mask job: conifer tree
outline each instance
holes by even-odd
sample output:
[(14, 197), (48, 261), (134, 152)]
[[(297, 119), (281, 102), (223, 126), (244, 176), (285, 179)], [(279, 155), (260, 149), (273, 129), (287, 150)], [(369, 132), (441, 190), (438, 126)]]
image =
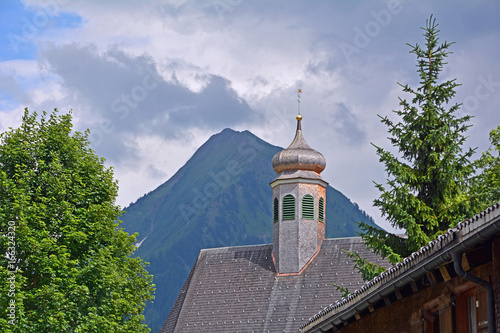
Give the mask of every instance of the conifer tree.
[(398, 262), (471, 214), (472, 209), (467, 194), (467, 182), (474, 170), (473, 165), (469, 160), (474, 151), (470, 149), (464, 152), (463, 146), (466, 139), (465, 133), (468, 129), (471, 116), (457, 116), (461, 104), (452, 103), (457, 84), (455, 79), (444, 81), (440, 80), (446, 58), (450, 53), (449, 48), (453, 43), (439, 42), (436, 20), (432, 16), (427, 21), (424, 29), (425, 46), (411, 45), (411, 53), (415, 54), (420, 82), (416, 88), (400, 84), (404, 93), (411, 95), (411, 100), (399, 98), (401, 109), (395, 111), (397, 120), (379, 116), (388, 129), (390, 142), (397, 152), (392, 152), (379, 146), (374, 145), (380, 161), (384, 164), (388, 176), (386, 185), (375, 183), (381, 194), (374, 202), (394, 228), (405, 230), (407, 237), (400, 237), (361, 223), (361, 235), (370, 248), (385, 257), (392, 263)]
[(490, 132), (490, 140), (491, 146), (487, 151), (482, 153), (481, 157), (474, 162), (476, 168), (481, 171), (472, 179), (470, 195), (473, 203), (477, 202), (478, 207), (475, 212), (479, 212), (494, 204), (500, 200), (500, 126)]

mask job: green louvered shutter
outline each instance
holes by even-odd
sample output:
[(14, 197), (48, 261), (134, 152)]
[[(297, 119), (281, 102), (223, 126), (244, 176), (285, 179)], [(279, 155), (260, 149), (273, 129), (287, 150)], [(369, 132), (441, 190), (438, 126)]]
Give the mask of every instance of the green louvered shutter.
[(283, 199), (283, 220), (291, 220), (295, 219), (295, 198), (291, 195), (285, 195)]
[(302, 218), (304, 219), (313, 220), (314, 218), (314, 198), (310, 195), (304, 195), (302, 199)]
[(321, 198), (319, 200), (319, 220), (320, 222), (324, 222), (324, 200), (325, 199)]
[(278, 198), (276, 198), (274, 199), (273, 208), (273, 221), (274, 223), (278, 222), (279, 216), (279, 202)]

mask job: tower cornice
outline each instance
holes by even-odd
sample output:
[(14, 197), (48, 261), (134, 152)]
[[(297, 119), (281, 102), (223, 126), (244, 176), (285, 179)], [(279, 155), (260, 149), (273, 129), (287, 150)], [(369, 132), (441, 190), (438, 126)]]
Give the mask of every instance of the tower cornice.
[(294, 178), (292, 178), (280, 179), (278, 178), (271, 182), (270, 185), (273, 188), (279, 185), (286, 184), (293, 184), (298, 183), (309, 184), (313, 184), (320, 185), (326, 188), (328, 186), (328, 182), (327, 182), (322, 179), (313, 179), (298, 177)]

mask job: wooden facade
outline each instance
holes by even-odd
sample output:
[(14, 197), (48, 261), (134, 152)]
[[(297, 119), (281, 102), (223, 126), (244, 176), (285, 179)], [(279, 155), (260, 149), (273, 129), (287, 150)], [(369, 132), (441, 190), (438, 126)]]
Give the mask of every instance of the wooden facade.
[[(498, 204), (474, 218), (461, 223), (455, 228), (408, 258), (402, 263), (390, 269), (379, 277), (371, 281), (348, 297), (323, 310), (300, 328), (302, 333), (331, 332), (397, 332), (420, 333), (452, 332), (467, 333), (500, 332), (500, 205)], [(493, 306), (490, 310), (490, 318), (488, 318), (488, 305)]]

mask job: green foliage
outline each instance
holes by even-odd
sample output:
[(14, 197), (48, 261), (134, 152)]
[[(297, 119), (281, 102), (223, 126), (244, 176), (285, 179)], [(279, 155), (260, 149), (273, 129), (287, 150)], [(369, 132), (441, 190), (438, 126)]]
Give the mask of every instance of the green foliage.
[(478, 212), (483, 210), (500, 200), (500, 126), (490, 132), (490, 138), (491, 146), (487, 151), (482, 153), (481, 157), (475, 161), (476, 168), (481, 171), (477, 176), (472, 179), (471, 186), (471, 201), (479, 203)]
[[(130, 257), (134, 250), (135, 236), (131, 236), (118, 227), (116, 220), (121, 213), (120, 208), (114, 204), (117, 193), (117, 183), (113, 178), (112, 169), (104, 167), (104, 159), (99, 159), (90, 148), (86, 133), (72, 132), (72, 114), (58, 115), (57, 110), (49, 116), (44, 112), (39, 119), (37, 113), (29, 113), (26, 108), (20, 128), (7, 131), (0, 136), (0, 233), (6, 237), (0, 237), (0, 252), (9, 254), (0, 258), (1, 299), (0, 329), (5, 332), (149, 332), (148, 328), (142, 323), (145, 303), (153, 298), (152, 276), (145, 270), (146, 263), (140, 259)], [(15, 303), (15, 318), (9, 315), (8, 304)], [(11, 277), (15, 277), (15, 286), (10, 284)]]
[(362, 274), (362, 279), (366, 281), (370, 280), (379, 275), (387, 269), (383, 267), (370, 262), (363, 258), (356, 252), (353, 253), (349, 251), (343, 250), (349, 257), (353, 258), (353, 262), (355, 263), (355, 268)]
[(416, 89), (406, 85), (400, 85), (403, 91), (413, 97), (410, 101), (400, 98), (401, 110), (394, 111), (398, 120), (394, 121), (386, 117), (381, 117), (381, 122), (388, 126), (389, 140), (400, 156), (375, 145), (381, 163), (385, 165), (388, 176), (387, 185), (375, 184), (382, 194), (374, 202), (394, 228), (406, 230), (407, 238), (400, 238), (395, 235), (378, 231), (372, 227), (364, 225), (361, 235), (370, 247), (394, 263), (423, 246), (459, 222), (472, 214), (474, 207), (469, 203), (467, 183), (474, 170), (473, 165), (469, 160), (474, 151), (470, 149), (464, 152), (462, 147), (466, 139), (465, 133), (471, 116), (457, 117), (456, 112), (460, 109), (460, 104), (451, 104), (457, 85), (456, 79), (440, 82), (439, 77), (445, 63), (445, 58), (450, 54), (448, 50), (452, 43), (439, 43), (437, 24), (432, 15), (423, 28), (426, 44), (423, 49), (417, 44), (413, 46), (409, 44), (412, 53), (416, 55), (420, 84)]
[(332, 284), (336, 289), (338, 291), (342, 292), (342, 293), (341, 297), (343, 298), (348, 296), (350, 293), (348, 289), (349, 288), (345, 288), (336, 284)]
[[(403, 238), (383, 230), (374, 228), (364, 222), (360, 222), (359, 226), (361, 230), (359, 233), (368, 245), (369, 243), (375, 253), (376, 253), (387, 259), (391, 264), (395, 264), (401, 261), (405, 257), (411, 254), (408, 248), (407, 240)], [(359, 260), (355, 260), (359, 269), (361, 269), (362, 264)], [(358, 258), (349, 252), (348, 252), (349, 256), (355, 258)], [(372, 271), (370, 267), (368, 271)]]

